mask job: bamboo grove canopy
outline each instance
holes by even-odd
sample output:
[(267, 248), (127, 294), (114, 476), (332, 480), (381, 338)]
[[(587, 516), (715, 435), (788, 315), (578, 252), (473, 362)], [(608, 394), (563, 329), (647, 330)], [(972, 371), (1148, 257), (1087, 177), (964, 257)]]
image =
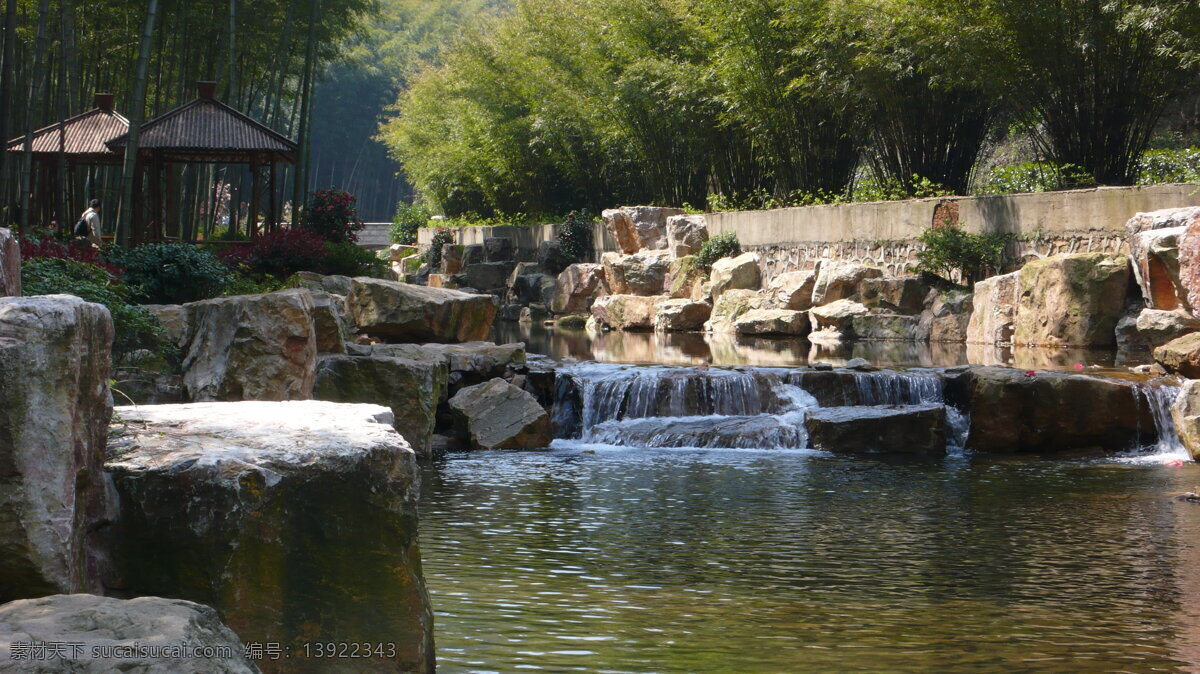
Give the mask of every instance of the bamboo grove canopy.
[[(173, 194), (174, 172), (167, 169), (174, 164), (220, 163), (249, 165), (253, 175), (249, 219), (251, 234), (256, 232), (260, 205), (265, 194), (267, 202), (265, 228), (274, 230), (279, 224), (280, 204), (275, 166), (279, 163), (295, 164), (298, 151), (297, 144), (265, 125), (215, 99), (216, 82), (199, 82), (197, 98), (144, 123), (140, 130), (138, 146), (138, 176), (135, 180), (133, 243), (161, 240), (170, 225), (181, 235), (190, 234), (178, 230), (177, 204), (163, 194)], [(123, 159), (129, 135), (129, 121), (113, 111), (111, 95), (98, 94), (96, 109), (46, 127), (34, 133), (33, 152), (45, 175), (53, 162), (64, 156), (68, 164), (119, 164)], [(25, 137), (9, 141), (8, 152), (23, 153), (26, 142)]]

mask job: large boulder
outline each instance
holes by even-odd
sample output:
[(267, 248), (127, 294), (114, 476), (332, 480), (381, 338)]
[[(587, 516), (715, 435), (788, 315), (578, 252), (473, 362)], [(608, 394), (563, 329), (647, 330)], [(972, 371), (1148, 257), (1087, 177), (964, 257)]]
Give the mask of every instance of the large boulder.
[(1154, 432), (1154, 424), (1134, 385), (1128, 381), (1053, 371), (1028, 372), (1004, 367), (978, 367), (971, 370), (966, 382), (970, 416), (970, 429), (967, 444), (968, 449), (989, 452), (1056, 452), (1092, 448), (1120, 451), (1136, 447), (1143, 434)]
[(1060, 347), (1110, 347), (1115, 343), (1114, 329), (1123, 312), (1129, 280), (1129, 262), (1125, 256), (1113, 256), (1097, 252), (1052, 257), (1030, 262), (1019, 271), (1020, 297), (1014, 327), (1013, 342), (1017, 345)]
[(346, 306), (360, 333), (394, 341), (451, 343), (483, 340), (490, 331), (497, 311), (497, 305), (493, 297), (443, 289), (438, 289), (363, 277), (354, 278)]
[(862, 304), (873, 310), (912, 315), (922, 313), (929, 288), (920, 278), (883, 278), (865, 278), (859, 285)]
[(556, 241), (543, 241), (538, 244), (537, 258), (538, 266), (542, 268), (547, 274), (558, 275), (569, 266), (572, 262), (561, 249), (560, 243)]
[(524, 306), (531, 304), (544, 302), (547, 287), (551, 288), (550, 295), (551, 301), (553, 298), (555, 278), (539, 273), (532, 273), (518, 276), (510, 280), (508, 296), (510, 302)]
[(705, 215), (676, 215), (668, 218), (666, 222), (667, 246), (673, 257), (678, 258), (693, 255), (699, 252), (702, 245), (709, 237)]
[(345, 353), (345, 341), (350, 335), (343, 322), (341, 316), (344, 305), (344, 297), (334, 296), (324, 292), (310, 291), (313, 307), (312, 312), (316, 343), (317, 353)]
[(656, 250), (647, 250), (635, 254), (625, 255), (610, 252), (602, 254), (602, 262), (606, 282), (611, 293), (648, 296), (664, 294), (671, 263), (669, 252)]
[(190, 335), (182, 365), (184, 372), (183, 384), (190, 399), (196, 401), (282, 400), (302, 400), (311, 398), (317, 351), (312, 297), (309, 291), (296, 289), (263, 294), (215, 298), (185, 305)]
[(650, 297), (633, 295), (608, 295), (596, 299), (591, 309), (593, 316), (604, 325), (612, 329), (626, 331), (649, 330), (654, 329), (657, 305), (667, 298), (663, 296)]
[(971, 292), (959, 290), (945, 290), (933, 289), (926, 301), (926, 309), (921, 313), (919, 333), (926, 336), (930, 342), (941, 343), (960, 343), (966, 341), (970, 322), (973, 311), (973, 296)]
[(806, 312), (783, 309), (753, 309), (739, 316), (734, 322), (735, 332), (739, 335), (772, 335), (802, 337), (809, 332), (809, 320)]
[(1200, 379), (1200, 332), (1188, 334), (1173, 340), (1164, 345), (1154, 349), (1153, 354), (1155, 361), (1162, 365), (1168, 372), (1180, 374), (1190, 379)]
[(443, 275), (450, 275), (462, 272), (463, 268), (463, 261), (465, 246), (458, 244), (443, 244), (438, 272)]
[(472, 446), (477, 449), (520, 449), (548, 447), (552, 439), (549, 415), (533, 395), (499, 378), (460, 390), (448, 403), (458, 422), (469, 438)]
[[(497, 344), (489, 342), (473, 342), (453, 345), (437, 344), (375, 344), (370, 353), (375, 356), (382, 356), (422, 362), (444, 364), (452, 380), (457, 384), (465, 383), (469, 385), (512, 374), (526, 365), (526, 351), (523, 343)], [(444, 400), (448, 390), (444, 389), (440, 397)]]
[(444, 398), (449, 374), (448, 365), (445, 359), (410, 359), (382, 356), (365, 357), (335, 355), (323, 357), (318, 363), (313, 395), (314, 399), (342, 403), (365, 403), (386, 406), (393, 412), (396, 429), (419, 456), (429, 456), (430, 442), (435, 429), (439, 401)]
[(808, 313), (811, 323), (812, 337), (819, 339), (836, 340), (854, 337), (854, 319), (868, 314), (869, 310), (863, 304), (847, 299), (840, 299), (831, 303), (812, 307)]
[[(1141, 290), (1147, 308), (1163, 310), (1189, 309), (1193, 306), (1183, 277), (1184, 272), (1179, 249), (1186, 239), (1189, 226), (1200, 220), (1200, 207), (1188, 207), (1137, 214), (1126, 223), (1129, 256), (1134, 276)], [(1189, 281), (1200, 281), (1200, 267), (1192, 260), (1187, 260)], [(1193, 238), (1192, 253), (1200, 242)]]
[(1150, 309), (1144, 309), (1137, 317), (1136, 326), (1137, 332), (1142, 341), (1150, 347), (1156, 347), (1164, 345), (1185, 335), (1200, 331), (1200, 320), (1182, 311), (1166, 311)]
[(748, 252), (732, 258), (722, 258), (713, 263), (710, 275), (711, 289), (711, 294), (714, 300), (719, 298), (723, 293), (729, 290), (760, 290), (762, 281), (761, 270), (759, 265), (760, 259), (759, 254), (752, 252)]
[(646, 206), (627, 206), (616, 209), (606, 209), (602, 213), (604, 225), (612, 235), (624, 253), (631, 254), (644, 250), (666, 249), (668, 244), (666, 223), (669, 217), (685, 214), (682, 209)]
[(553, 314), (570, 314), (589, 311), (594, 300), (602, 294), (606, 294), (605, 271), (602, 265), (589, 263), (571, 264), (559, 274), (556, 281), (556, 289), (549, 308)]
[(190, 337), (190, 327), (188, 323), (188, 311), (181, 305), (143, 305), (141, 306), (155, 316), (163, 327), (170, 342), (181, 348), (185, 347)]
[(106, 583), (111, 593), (134, 595), (168, 595), (214, 606), (246, 642), (279, 643), (297, 653), (305, 642), (352, 640), (396, 644), (395, 657), (361, 660), (360, 666), (426, 672), (433, 670), (432, 612), (421, 571), (417, 535), (418, 470), (413, 452), (392, 427), (392, 414), (386, 407), (305, 401), (213, 403), (118, 408), (122, 424), (114, 427), (106, 466), (120, 500), (121, 516), (111, 532), (115, 571)]
[(657, 332), (686, 332), (702, 330), (705, 322), (709, 319), (712, 311), (712, 306), (704, 302), (697, 302), (684, 298), (665, 300), (657, 305), (654, 326)]
[(822, 306), (843, 299), (859, 299), (861, 295), (861, 283), (868, 279), (881, 278), (885, 275), (882, 269), (851, 262), (842, 261), (824, 260), (818, 270), (811, 301), (812, 306)]
[(831, 407), (812, 410), (806, 414), (805, 422), (811, 448), (838, 453), (896, 453), (930, 455), (944, 455), (946, 451), (946, 411), (944, 405), (935, 404), (923, 405)]
[(751, 310), (764, 308), (766, 304), (766, 299), (754, 290), (728, 290), (719, 297), (714, 302), (710, 317), (704, 326), (706, 331), (717, 333), (736, 333), (736, 320), (741, 316)]
[(95, 591), (99, 588), (96, 565), (101, 556), (92, 536), (108, 513), (102, 469), (106, 429), (113, 410), (109, 386), (113, 324), (106, 308), (71, 295), (0, 298), (0, 552), (0, 601), (62, 592)]
[[(243, 643), (212, 608), (185, 600), (154, 597), (141, 597), (125, 600), (88, 594), (61, 594), (11, 602), (0, 607), (0, 671), (100, 673), (174, 674), (180, 672), (203, 672), (217, 674), (252, 674), (260, 670), (245, 658)], [(41, 644), (36, 659), (32, 644)], [(53, 655), (44, 659), (52, 643)], [(185, 653), (180, 646), (192, 647)]]
[(22, 292), (21, 279), (21, 258), (19, 242), (9, 229), (0, 227), (0, 297), (9, 296), (21, 296)]
[(699, 266), (697, 256), (689, 255), (672, 260), (668, 271), (667, 294), (674, 298), (692, 298), (697, 284), (703, 283), (707, 275)]
[(1184, 383), (1171, 408), (1172, 420), (1182, 443), (1194, 460), (1200, 460), (1200, 380), (1189, 380)]
[(507, 237), (488, 237), (484, 239), (483, 246), (484, 261), (488, 263), (511, 262), (514, 260), (514, 247), (512, 239)]
[(294, 274), (289, 280), (289, 287), (305, 288), (311, 291), (325, 292), (334, 295), (344, 296), (350, 293), (351, 277), (336, 275), (323, 275), (312, 272), (301, 271)]
[[(501, 261), (497, 262), (487, 262), (471, 264), (465, 268), (467, 286), (484, 291), (490, 291), (507, 287), (509, 277), (514, 269), (514, 263), (510, 261)], [(509, 239), (498, 239), (504, 241), (509, 241)]]
[(783, 273), (776, 276), (768, 283), (766, 290), (770, 305), (774, 308), (798, 311), (807, 311), (812, 305), (812, 294), (816, 283), (817, 271), (796, 271)]
[(922, 331), (923, 326), (920, 317), (911, 315), (877, 311), (873, 310), (866, 314), (853, 316), (850, 323), (850, 332), (858, 339), (870, 341), (902, 341), (919, 342), (928, 340), (928, 334)]
[(967, 327), (966, 341), (970, 343), (1000, 345), (1010, 344), (1012, 340), (1020, 294), (1019, 271), (992, 277), (977, 282), (974, 288), (972, 312)]

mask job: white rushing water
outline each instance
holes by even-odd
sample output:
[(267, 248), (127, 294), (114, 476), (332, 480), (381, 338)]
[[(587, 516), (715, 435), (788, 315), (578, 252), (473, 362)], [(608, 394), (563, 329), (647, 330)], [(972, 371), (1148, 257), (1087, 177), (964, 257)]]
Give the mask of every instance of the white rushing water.
[(1171, 407), (1182, 388), (1178, 386), (1155, 381), (1139, 384), (1136, 388), (1141, 402), (1147, 405), (1153, 419), (1157, 438), (1155, 444), (1140, 448), (1127, 455), (1118, 457), (1117, 462), (1139, 464), (1167, 463), (1173, 461), (1192, 462), (1191, 455), (1183, 445), (1176, 428), (1171, 413)]
[[(578, 440), (556, 441), (556, 446), (598, 446), (669, 448), (805, 449), (808, 442), (805, 420), (806, 413), (821, 406), (816, 398), (802, 387), (802, 379), (793, 372), (765, 368), (700, 370), (683, 368), (586, 363), (562, 369), (559, 376), (570, 378), (577, 393)], [(848, 398), (859, 405), (896, 405), (945, 404), (942, 379), (937, 373), (883, 371), (864, 373), (841, 373)], [(948, 445), (960, 449), (966, 436), (967, 418), (952, 407), (947, 405)]]

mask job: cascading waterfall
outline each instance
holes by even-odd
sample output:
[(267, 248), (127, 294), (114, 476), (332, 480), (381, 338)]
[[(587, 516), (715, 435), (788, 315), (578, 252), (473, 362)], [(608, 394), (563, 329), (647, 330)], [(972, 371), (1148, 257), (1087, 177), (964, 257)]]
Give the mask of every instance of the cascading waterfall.
[(1157, 440), (1148, 458), (1159, 460), (1178, 459), (1191, 462), (1190, 453), (1183, 445), (1176, 428), (1171, 413), (1171, 408), (1182, 387), (1152, 381), (1140, 384), (1136, 388), (1140, 398), (1146, 402), (1154, 422)]
[(877, 371), (854, 374), (861, 405), (901, 405), (942, 404), (946, 406), (947, 439), (950, 447), (964, 449), (970, 424), (970, 417), (946, 402), (944, 391), (944, 378), (935, 372), (902, 371)]
[[(585, 443), (621, 446), (726, 448), (801, 449), (807, 447), (806, 412), (820, 406), (816, 398), (803, 388), (803, 378), (794, 372), (762, 368), (701, 370), (654, 366), (644, 367), (608, 364), (584, 363), (559, 370), (560, 383), (559, 395), (572, 390), (571, 399), (556, 405), (556, 418), (573, 414), (574, 423), (563, 421), (559, 427), (573, 429), (567, 437), (577, 437)], [(843, 385), (854, 389), (846, 399), (857, 405), (900, 405), (945, 404), (942, 376), (935, 372), (877, 372), (839, 372)], [(969, 420), (952, 406), (947, 406), (948, 436), (950, 446), (962, 447)]]

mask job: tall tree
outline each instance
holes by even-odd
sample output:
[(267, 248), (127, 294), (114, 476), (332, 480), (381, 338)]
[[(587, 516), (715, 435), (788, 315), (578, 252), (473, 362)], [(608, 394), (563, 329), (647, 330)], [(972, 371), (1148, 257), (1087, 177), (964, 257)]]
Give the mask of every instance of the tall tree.
[[(17, 16), (17, 0), (6, 0), (3, 36), (2, 64), (0, 64), (0, 140), (7, 144), (10, 132), (11, 112), (13, 105), (13, 85)], [(10, 217), (8, 197), (9, 193), (8, 189), (10, 173), (10, 163), (7, 151), (0, 153), (0, 200), (6, 220)]]
[(120, 209), (116, 231), (116, 238), (119, 244), (127, 245), (131, 236), (135, 209), (134, 199), (135, 183), (139, 177), (137, 162), (139, 148), (140, 128), (144, 119), (146, 100), (147, 75), (158, 9), (158, 0), (148, 0), (144, 27), (139, 46), (137, 67), (129, 117), (130, 125), (122, 172)]
[(1065, 0), (1057, 2), (1031, 2), (1027, 0), (988, 0), (978, 3), (947, 3), (946, 11), (972, 12), (974, 24), (996, 28), (992, 43), (1002, 48), (986, 66), (993, 70), (1007, 69), (1010, 96), (1027, 115), (1030, 129), (1046, 155), (1056, 163), (1078, 165), (1102, 184), (1122, 185), (1137, 182), (1138, 162), (1168, 102), (1193, 82), (1200, 64), (1200, 3), (1189, 0)]
[(23, 150), (21, 173), (20, 216), (19, 224), (22, 231), (26, 231), (31, 220), (30, 209), (31, 205), (30, 200), (32, 185), (32, 144), (35, 127), (35, 113), (39, 102), (43, 102), (46, 93), (45, 58), (47, 51), (47, 24), (49, 12), (49, 0), (40, 0), (38, 11), (38, 20), (32, 71), (28, 91), (25, 140)]

